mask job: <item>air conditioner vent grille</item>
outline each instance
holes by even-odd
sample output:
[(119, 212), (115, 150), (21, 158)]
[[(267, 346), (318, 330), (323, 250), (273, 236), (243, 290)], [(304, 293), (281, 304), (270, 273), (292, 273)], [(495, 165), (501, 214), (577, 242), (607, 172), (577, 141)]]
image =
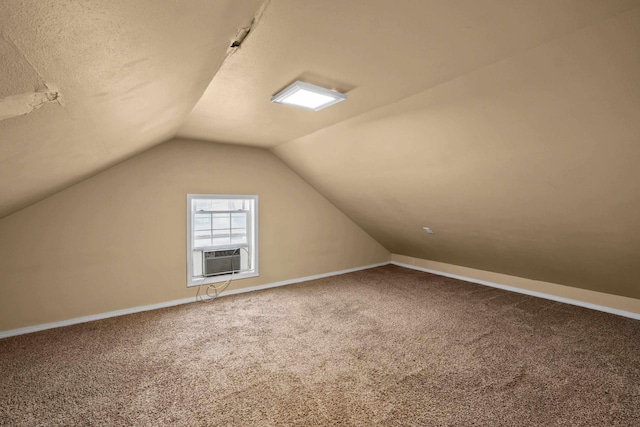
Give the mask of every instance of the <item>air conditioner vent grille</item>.
[(213, 251), (205, 251), (203, 259), (203, 272), (204, 276), (212, 276), (216, 275), (236, 273), (240, 271), (240, 248), (232, 248), (234, 249), (229, 249)]

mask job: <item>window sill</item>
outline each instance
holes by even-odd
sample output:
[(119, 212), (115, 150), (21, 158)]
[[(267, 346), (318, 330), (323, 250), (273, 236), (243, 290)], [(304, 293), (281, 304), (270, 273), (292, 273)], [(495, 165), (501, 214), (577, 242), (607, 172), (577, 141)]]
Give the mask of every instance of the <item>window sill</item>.
[(216, 276), (190, 279), (186, 287), (194, 287), (211, 284), (225, 282), (230, 279), (233, 281), (255, 277), (259, 277), (259, 273), (256, 271), (253, 271), (230, 275), (232, 274)]

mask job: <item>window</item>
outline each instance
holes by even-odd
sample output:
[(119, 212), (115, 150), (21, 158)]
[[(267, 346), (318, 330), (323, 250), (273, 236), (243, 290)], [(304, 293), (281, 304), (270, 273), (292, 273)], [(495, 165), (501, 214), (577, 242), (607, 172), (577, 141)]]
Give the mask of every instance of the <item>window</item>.
[(257, 249), (257, 209), (258, 195), (198, 195), (188, 194), (187, 199), (187, 286), (196, 286), (225, 281), (230, 278), (237, 279), (258, 276)]

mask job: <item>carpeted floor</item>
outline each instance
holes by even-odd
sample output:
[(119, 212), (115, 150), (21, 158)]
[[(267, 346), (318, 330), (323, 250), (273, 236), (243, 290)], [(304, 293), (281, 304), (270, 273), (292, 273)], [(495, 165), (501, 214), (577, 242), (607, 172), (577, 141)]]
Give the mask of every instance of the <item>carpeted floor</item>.
[(640, 322), (611, 315), (392, 266), (388, 266), (300, 284), (93, 322), (0, 340), (0, 426), (350, 426), (540, 426), (640, 426)]

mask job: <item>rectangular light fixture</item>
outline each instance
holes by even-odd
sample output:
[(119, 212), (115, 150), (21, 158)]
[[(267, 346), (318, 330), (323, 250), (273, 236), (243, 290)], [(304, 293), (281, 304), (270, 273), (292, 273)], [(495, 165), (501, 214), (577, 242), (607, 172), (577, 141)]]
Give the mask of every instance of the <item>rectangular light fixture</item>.
[(272, 97), (270, 102), (288, 105), (313, 111), (317, 111), (343, 101), (347, 99), (347, 95), (331, 90), (300, 81), (296, 81)]

